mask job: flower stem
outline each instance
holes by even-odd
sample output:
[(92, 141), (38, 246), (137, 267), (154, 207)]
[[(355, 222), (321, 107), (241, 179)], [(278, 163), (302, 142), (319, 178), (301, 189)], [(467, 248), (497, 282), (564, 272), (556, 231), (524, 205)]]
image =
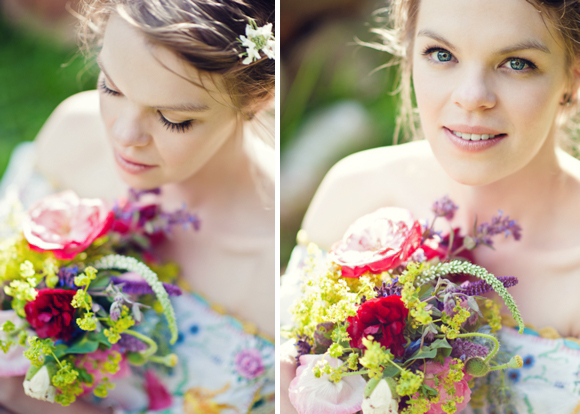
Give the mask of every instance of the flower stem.
[(132, 330), (127, 330), (122, 333), (131, 335), (139, 339), (148, 345), (148, 348), (144, 350), (138, 352), (146, 359), (150, 359), (156, 353), (158, 348), (157, 343), (150, 338), (136, 331)]

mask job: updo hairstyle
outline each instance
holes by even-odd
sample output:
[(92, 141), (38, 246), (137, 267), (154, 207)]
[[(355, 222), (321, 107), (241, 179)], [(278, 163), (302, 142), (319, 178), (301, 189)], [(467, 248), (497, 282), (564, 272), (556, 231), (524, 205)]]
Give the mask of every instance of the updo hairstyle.
[(274, 24), (274, 0), (86, 0), (80, 12), (82, 17), (81, 22), (80, 39), (83, 50), (88, 51), (100, 46), (106, 24), (112, 13), (117, 13), (145, 35), (146, 39), (154, 45), (160, 45), (168, 49), (203, 73), (222, 75), (225, 86), (236, 108), (248, 119), (253, 117), (255, 109), (273, 97), (275, 82), (275, 60), (261, 55), (261, 59), (249, 64), (243, 64), (240, 55), (245, 52), (238, 39), (241, 35), (245, 35), (246, 25), (253, 21), (260, 27), (270, 23)]

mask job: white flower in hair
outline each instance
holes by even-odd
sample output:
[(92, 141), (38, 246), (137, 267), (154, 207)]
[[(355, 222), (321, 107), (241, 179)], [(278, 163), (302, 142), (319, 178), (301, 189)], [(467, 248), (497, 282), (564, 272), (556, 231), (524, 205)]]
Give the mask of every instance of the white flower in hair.
[(245, 36), (241, 34), (239, 40), (242, 46), (246, 48), (246, 51), (238, 56), (246, 58), (241, 63), (248, 64), (257, 61), (261, 59), (260, 52), (263, 52), (268, 58), (273, 59), (275, 58), (275, 40), (272, 31), (272, 24), (270, 23), (258, 28), (254, 20), (250, 20), (250, 23), (246, 25)]

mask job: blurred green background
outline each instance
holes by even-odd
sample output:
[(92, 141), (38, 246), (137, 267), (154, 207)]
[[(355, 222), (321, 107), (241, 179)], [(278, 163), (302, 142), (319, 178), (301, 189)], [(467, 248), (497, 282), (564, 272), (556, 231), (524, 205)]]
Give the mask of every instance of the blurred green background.
[[(74, 19), (64, 8), (64, 4), (59, 5), (57, 0), (51, 4), (50, 14), (40, 2), (22, 1), (16, 9), (15, 3), (4, 0), (0, 4), (0, 74), (0, 176), (3, 175), (13, 149), (20, 142), (33, 140), (48, 117), (58, 104), (67, 97), (78, 92), (95, 87), (97, 71), (94, 67), (90, 69), (73, 41)], [(56, 5), (60, 8), (55, 11)]]
[(384, 6), (384, 2), (345, 0), (320, 0), (316, 2), (305, 0), (281, 1), (281, 100), (280, 122), (281, 172), (280, 192), (281, 196), (281, 268), (286, 265), (307, 206), (324, 175), (333, 164), (350, 153), (374, 147), (392, 144), (394, 131), (397, 98), (393, 93), (396, 68), (377, 69), (391, 60), (388, 54), (361, 44), (380, 41), (369, 29), (383, 25), (378, 19), (385, 14), (374, 12)]

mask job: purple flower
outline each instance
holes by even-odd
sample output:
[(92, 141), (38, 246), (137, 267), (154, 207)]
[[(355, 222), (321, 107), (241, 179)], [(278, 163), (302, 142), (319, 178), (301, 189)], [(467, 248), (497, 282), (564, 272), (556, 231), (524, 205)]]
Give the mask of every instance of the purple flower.
[(122, 333), (120, 339), (117, 343), (118, 346), (129, 352), (138, 352), (143, 350), (147, 348), (146, 344), (134, 336), (129, 334)]
[(58, 287), (66, 287), (74, 289), (79, 289), (74, 283), (74, 277), (78, 275), (79, 270), (78, 266), (74, 265), (72, 266), (60, 268), (58, 274), (59, 278)]
[(451, 344), (452, 348), (451, 357), (454, 358), (459, 358), (464, 361), (471, 358), (478, 357), (485, 357), (489, 351), (487, 347), (483, 345), (473, 342), (467, 340), (459, 339), (455, 339)]
[(491, 247), (493, 244), (491, 237), (503, 233), (507, 238), (510, 234), (518, 241), (521, 237), (521, 227), (517, 224), (516, 220), (512, 220), (507, 216), (503, 217), (503, 212), (499, 211), (498, 215), (493, 217), (492, 218), (490, 223), (485, 222), (479, 225), (476, 231), (474, 238), (477, 246), (483, 244), (487, 245)]
[(432, 210), (437, 217), (444, 217), (450, 221), (453, 219), (455, 212), (459, 207), (446, 195), (435, 202), (432, 207)]
[[(142, 295), (145, 294), (153, 294), (154, 292), (150, 286), (146, 281), (133, 280), (129, 280), (114, 276), (110, 279), (113, 284), (122, 284), (122, 292), (128, 294)], [(169, 296), (178, 296), (182, 294), (181, 289), (177, 286), (167, 283), (162, 283)]]
[(382, 297), (393, 296), (393, 295), (400, 296), (402, 290), (402, 286), (396, 286), (397, 282), (398, 282), (398, 278), (396, 278), (392, 280), (390, 284), (385, 284), (387, 283), (383, 282), (381, 287), (376, 287), (374, 288), (377, 293), (378, 298)]
[(264, 367), (261, 354), (259, 350), (254, 348), (251, 348), (240, 351), (236, 356), (235, 359), (236, 371), (243, 377), (247, 379), (254, 379), (260, 376), (264, 371)]
[[(454, 289), (455, 292), (462, 293), (469, 296), (481, 296), (486, 293), (492, 290), (492, 287), (485, 280), (479, 280), (474, 282), (466, 282)], [(501, 276), (497, 279), (502, 282), (505, 288), (512, 287), (518, 283), (517, 277), (509, 276)]]
[(296, 360), (298, 365), (300, 364), (299, 357), (303, 355), (310, 354), (311, 349), (311, 345), (307, 340), (307, 338), (305, 335), (297, 340), (294, 346), (296, 347), (297, 353)]
[(199, 231), (201, 223), (197, 216), (188, 212), (185, 204), (182, 208), (171, 213), (161, 213), (161, 217), (162, 217), (165, 223), (163, 230), (166, 234), (170, 234), (172, 228), (177, 225), (181, 225), (185, 228), (191, 226), (194, 230)]

